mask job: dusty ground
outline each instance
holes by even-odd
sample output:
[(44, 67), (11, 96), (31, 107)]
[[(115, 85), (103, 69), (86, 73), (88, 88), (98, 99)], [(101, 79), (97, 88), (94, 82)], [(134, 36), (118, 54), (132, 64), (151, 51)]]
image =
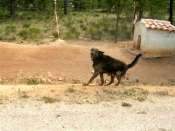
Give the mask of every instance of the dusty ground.
[(83, 105), (71, 104), (68, 105), (63, 103), (45, 104), (41, 102), (31, 101), (28, 100), (24, 101), (17, 101), (10, 104), (6, 104), (0, 105), (0, 131), (15, 131), (13, 130), (21, 131), (81, 131), (175, 131), (175, 97), (163, 97), (159, 98), (150, 98), (146, 101), (142, 103), (136, 101), (128, 100), (124, 100), (132, 104), (132, 107), (121, 107), (121, 99), (115, 102), (95, 104), (87, 104)]
[[(96, 47), (102, 50), (107, 54), (124, 61), (127, 63), (131, 62), (134, 56), (128, 53), (127, 48), (124, 48), (125, 44), (121, 47), (121, 44), (117, 44), (106, 42), (95, 42), (73, 41), (69, 41), (64, 44), (58, 44), (52, 43), (54, 44), (35, 46), (37, 45), (18, 45), (10, 43), (6, 43), (0, 42), (0, 76), (2, 77), (15, 78), (19, 72), (23, 72), (23, 74), (37, 74), (41, 75), (46, 76), (50, 74), (57, 77), (62, 77), (68, 81), (72, 81), (72, 80), (76, 81), (85, 82), (90, 77), (92, 68), (91, 67), (91, 63), (89, 55), (89, 49), (92, 47)], [(134, 79), (139, 79), (141, 83), (148, 84), (166, 84), (170, 82), (174, 83), (175, 77), (175, 57), (171, 58), (155, 59), (142, 59), (133, 69), (129, 70), (128, 74), (132, 81)]]
[[(128, 72), (129, 80), (123, 80), (120, 86), (116, 87), (114, 85), (106, 87), (97, 86), (98, 82), (95, 81), (92, 85), (86, 87), (82, 86), (82, 83), (88, 80), (91, 75), (91, 64), (89, 54), (89, 49), (92, 47), (96, 47), (104, 51), (108, 54), (129, 63), (134, 57), (134, 56), (127, 52), (128, 43), (121, 43), (117, 44), (105, 42), (98, 42), (70, 41), (60, 44), (54, 43), (47, 45), (42, 45), (38, 46), (34, 45), (18, 45), (11, 43), (0, 42), (0, 69), (1, 83), (5, 80), (12, 84), (8, 85), (0, 85), (0, 131), (11, 131), (15, 130), (20, 131), (64, 131), (68, 130), (73, 131), (175, 131), (175, 57), (170, 58), (156, 59), (141, 59), (137, 65)], [(27, 76), (40, 76), (53, 80), (59, 81), (56, 85), (52, 84), (36, 85), (17, 85), (11, 81), (18, 83), (18, 79)], [(131, 107), (123, 107), (121, 102), (125, 102), (131, 104)], [(36, 83), (30, 80), (30, 83)]]

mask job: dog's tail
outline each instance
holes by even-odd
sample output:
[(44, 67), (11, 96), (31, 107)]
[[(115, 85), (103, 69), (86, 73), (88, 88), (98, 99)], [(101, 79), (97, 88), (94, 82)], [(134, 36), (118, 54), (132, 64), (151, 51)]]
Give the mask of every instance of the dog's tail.
[(133, 61), (129, 64), (127, 66), (128, 69), (132, 67), (136, 64), (137, 64), (137, 63), (139, 59), (142, 55), (143, 54), (138, 54)]

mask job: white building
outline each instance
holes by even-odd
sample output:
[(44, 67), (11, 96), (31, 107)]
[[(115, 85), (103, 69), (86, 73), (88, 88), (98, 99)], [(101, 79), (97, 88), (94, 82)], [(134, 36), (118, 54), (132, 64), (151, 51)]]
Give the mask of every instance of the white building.
[(175, 54), (175, 26), (171, 25), (169, 21), (158, 20), (148, 19), (141, 19), (141, 21), (139, 21), (135, 24), (134, 37), (134, 48), (141, 50), (144, 54), (149, 54), (159, 56), (165, 56)]

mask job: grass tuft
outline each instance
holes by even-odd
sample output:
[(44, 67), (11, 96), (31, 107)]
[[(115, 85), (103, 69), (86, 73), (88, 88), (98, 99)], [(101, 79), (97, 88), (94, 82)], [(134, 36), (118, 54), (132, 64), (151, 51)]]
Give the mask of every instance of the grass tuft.
[(55, 98), (49, 97), (43, 96), (45, 97), (43, 97), (40, 99), (46, 103), (51, 103), (49, 104), (53, 103), (61, 101), (60, 100)]

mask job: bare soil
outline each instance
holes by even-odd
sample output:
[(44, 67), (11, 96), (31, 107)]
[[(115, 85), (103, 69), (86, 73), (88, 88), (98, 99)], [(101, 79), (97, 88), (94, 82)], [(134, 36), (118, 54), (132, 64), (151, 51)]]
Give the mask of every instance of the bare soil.
[[(19, 45), (11, 43), (0, 42), (0, 74), (1, 78), (6, 78), (11, 79), (17, 77), (20, 71), (24, 74), (32, 75), (34, 74), (46, 76), (49, 74), (51, 74), (56, 77), (61, 77), (69, 81), (75, 81), (84, 82), (88, 80), (91, 75), (92, 68), (89, 53), (90, 48), (94, 47), (98, 48), (102, 50), (107, 54), (124, 61), (127, 63), (131, 62), (135, 56), (130, 54), (127, 50), (128, 48), (129, 42), (117, 43), (117, 44), (109, 42), (98, 42), (76, 41), (68, 41), (60, 44), (56, 42), (55, 43), (51, 43), (47, 45)], [(170, 58), (152, 59), (141, 59), (137, 65), (133, 68), (128, 71), (128, 76), (131, 81), (138, 79), (140, 83), (149, 84), (161, 84), (161, 85), (170, 83), (173, 84), (175, 80), (175, 56)]]
[(21, 131), (81, 131), (175, 131), (175, 97), (162, 97), (160, 98), (152, 98), (142, 103), (137, 101), (127, 100), (124, 101), (131, 104), (131, 107), (122, 107), (121, 105), (122, 101), (120, 100), (113, 102), (108, 103), (104, 102), (97, 104), (86, 104), (82, 105), (72, 104), (57, 103), (51, 104), (47, 104), (40, 102), (27, 100), (25, 101), (18, 101), (8, 104), (0, 105), (0, 131), (15, 131), (13, 130)]
[[(117, 44), (109, 42), (68, 41), (59, 43), (58, 42), (50, 43), (47, 45), (20, 45), (12, 43), (0, 42), (0, 73), (1, 83), (6, 79), (10, 84), (0, 86), (0, 131), (10, 131), (14, 130), (21, 131), (72, 131), (175, 131), (175, 57), (156, 59), (155, 58), (147, 59), (142, 58), (137, 65), (128, 71), (127, 78), (122, 81), (121, 85), (117, 87), (113, 85), (109, 86), (98, 86), (98, 80), (94, 81), (90, 86), (82, 86), (82, 84), (90, 78), (92, 69), (89, 53), (90, 48), (95, 47), (105, 51), (105, 53), (128, 63), (132, 61), (135, 56), (128, 52), (129, 42), (122, 42)], [(17, 85), (18, 83), (10, 83), (14, 80), (26, 76), (39, 76), (60, 82), (56, 84), (26, 85)], [(121, 106), (123, 105), (131, 105), (129, 106)]]

